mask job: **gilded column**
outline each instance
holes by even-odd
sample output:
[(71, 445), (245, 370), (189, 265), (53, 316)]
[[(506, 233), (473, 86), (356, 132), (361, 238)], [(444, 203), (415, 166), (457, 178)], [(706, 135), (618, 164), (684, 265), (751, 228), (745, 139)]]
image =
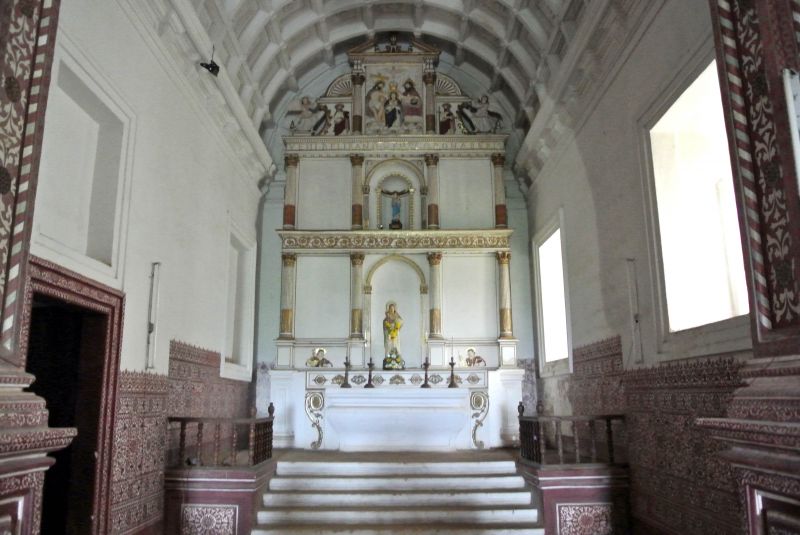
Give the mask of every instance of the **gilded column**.
[(426, 113), (425, 118), (426, 134), (436, 134), (435, 107), (435, 90), (436, 72), (424, 72), (422, 79), (425, 86), (425, 101)]
[(352, 134), (357, 135), (362, 133), (364, 99), (363, 94), (363, 85), (365, 81), (365, 75), (360, 72), (354, 72), (351, 76), (351, 80), (353, 92), (353, 100), (351, 130)]
[(491, 157), (493, 168), (494, 191), (495, 201), (495, 228), (508, 228), (506, 198), (504, 186), (503, 169), (505, 158), (504, 154), (500, 153), (493, 153)]
[(363, 207), (362, 203), (363, 191), (363, 170), (364, 156), (356, 154), (350, 154), (352, 182), (352, 209), (351, 230), (359, 230), (363, 228)]
[(296, 154), (287, 154), (285, 157), (286, 179), (284, 194), (283, 229), (295, 229), (296, 208), (298, 184), (298, 172), (299, 156)]
[(432, 229), (439, 229), (438, 207), (439, 199), (438, 174), (438, 165), (439, 157), (435, 154), (427, 154), (424, 156), (427, 172), (427, 185), (428, 189), (427, 208), (428, 215), (427, 220), (427, 228)]
[(429, 338), (442, 338), (441, 303), (441, 280), (442, 276), (441, 267), (442, 253), (436, 252), (432, 252), (427, 255), (430, 268), (429, 283), (430, 314), (429, 329)]
[(499, 266), (499, 296), (500, 300), (499, 311), (500, 339), (513, 339), (512, 320), (511, 295), (510, 282), (510, 261), (511, 253), (507, 251), (501, 251), (496, 253)]
[(282, 257), (281, 287), (280, 302), (280, 315), (279, 338), (284, 339), (294, 339), (294, 320), (295, 296), (296, 260), (296, 254), (284, 253)]
[(363, 338), (363, 306), (364, 302), (363, 283), (363, 267), (364, 255), (360, 253), (350, 253), (351, 269), (351, 307), (350, 330), (350, 337), (359, 339)]

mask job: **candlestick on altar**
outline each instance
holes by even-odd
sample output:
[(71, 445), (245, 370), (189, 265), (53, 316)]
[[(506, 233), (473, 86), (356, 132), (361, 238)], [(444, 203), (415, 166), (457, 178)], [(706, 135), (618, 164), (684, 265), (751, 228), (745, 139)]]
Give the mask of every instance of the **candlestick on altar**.
[(428, 371), (430, 366), (429, 359), (426, 355), (426, 358), (424, 364), (423, 362), (424, 376), (424, 381), (420, 388), (431, 388), (431, 387), (428, 380)]
[(372, 357), (370, 355), (370, 359), (368, 363), (368, 369), (369, 367), (368, 376), (368, 380), (366, 384), (365, 383), (364, 388), (373, 388), (375, 387), (372, 381), (372, 376), (374, 365)]
[(452, 355), (451, 356), (451, 360), (449, 364), (451, 368), (450, 380), (448, 386), (448, 388), (457, 388), (458, 386), (455, 380), (455, 378), (454, 371), (455, 361)]
[(351, 388), (351, 385), (349, 383), (349, 372), (351, 364), (350, 365), (349, 355), (347, 355), (344, 363), (345, 369), (345, 374), (344, 379), (341, 385), (339, 386), (342, 388)]

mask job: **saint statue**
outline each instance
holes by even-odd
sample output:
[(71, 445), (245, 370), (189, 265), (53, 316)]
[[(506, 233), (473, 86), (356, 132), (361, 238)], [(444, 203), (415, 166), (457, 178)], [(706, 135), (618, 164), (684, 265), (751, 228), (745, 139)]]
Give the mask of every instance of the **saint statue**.
[(383, 370), (404, 369), (406, 364), (402, 358), (399, 346), (399, 334), (403, 324), (402, 318), (397, 311), (396, 303), (390, 300), (386, 306), (386, 310), (385, 317), (383, 321), (384, 345), (384, 353)]

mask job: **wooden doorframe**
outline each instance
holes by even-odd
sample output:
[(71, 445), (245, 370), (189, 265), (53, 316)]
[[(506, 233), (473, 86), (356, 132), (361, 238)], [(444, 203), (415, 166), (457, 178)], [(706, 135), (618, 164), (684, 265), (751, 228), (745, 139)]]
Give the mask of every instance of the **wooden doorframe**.
[(109, 533), (113, 442), (115, 415), (124, 305), (124, 293), (101, 284), (55, 264), (31, 255), (29, 260), (21, 326), (20, 349), (23, 368), (26, 364), (33, 299), (35, 294), (45, 296), (103, 315), (107, 317), (99, 413), (98, 432), (96, 448), (98, 454), (95, 472), (95, 484), (92, 511), (94, 518), (92, 533), (98, 535)]

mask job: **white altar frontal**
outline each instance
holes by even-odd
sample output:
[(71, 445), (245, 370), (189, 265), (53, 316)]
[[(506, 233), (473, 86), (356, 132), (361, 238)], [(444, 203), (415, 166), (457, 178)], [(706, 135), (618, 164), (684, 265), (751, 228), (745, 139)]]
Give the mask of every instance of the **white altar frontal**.
[[(280, 321), (274, 368), (270, 373), (271, 399), (277, 408), (273, 439), (277, 447), (344, 450), (444, 450), (490, 448), (513, 444), (518, 432), (516, 405), (521, 399), (522, 370), (517, 368), (517, 344), (512, 327), (510, 259), (512, 230), (508, 226), (504, 181), (506, 136), (502, 124), (510, 124), (486, 96), (465, 94), (454, 80), (437, 71), (439, 50), (415, 41), (403, 42), (392, 38), (364, 43), (349, 52), (351, 71), (333, 80), (323, 94), (300, 98), (285, 139), (285, 181), (282, 228), (278, 230), (282, 251)], [(451, 384), (451, 359), (455, 365)]]

